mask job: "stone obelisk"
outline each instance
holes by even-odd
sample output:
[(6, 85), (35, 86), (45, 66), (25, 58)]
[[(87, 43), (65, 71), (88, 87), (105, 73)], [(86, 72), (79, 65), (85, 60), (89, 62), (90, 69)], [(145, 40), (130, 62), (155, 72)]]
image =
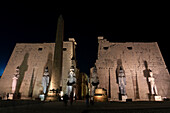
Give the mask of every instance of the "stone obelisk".
[(56, 38), (55, 46), (54, 55), (53, 66), (52, 70), (51, 83), (50, 90), (56, 90), (58, 87), (58, 89), (60, 88), (60, 84), (62, 73), (62, 62), (63, 58), (62, 60), (63, 54), (63, 46), (64, 30), (64, 21), (62, 15), (60, 15), (58, 19), (57, 27)]

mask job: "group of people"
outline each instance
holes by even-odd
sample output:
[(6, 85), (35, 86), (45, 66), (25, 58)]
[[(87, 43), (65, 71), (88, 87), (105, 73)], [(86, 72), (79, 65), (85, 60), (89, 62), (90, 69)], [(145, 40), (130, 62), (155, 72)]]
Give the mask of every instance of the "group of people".
[[(70, 98), (66, 93), (63, 97), (63, 101), (65, 106), (67, 106), (69, 100), (71, 106), (73, 103), (73, 97), (74, 99), (73, 94), (71, 91)], [(89, 99), (90, 97), (88, 93), (87, 92), (86, 98), (86, 102), (85, 102), (87, 106), (89, 106)], [(90, 102), (93, 106), (94, 102)], [(76, 101), (76, 96), (75, 98), (75, 103)]]

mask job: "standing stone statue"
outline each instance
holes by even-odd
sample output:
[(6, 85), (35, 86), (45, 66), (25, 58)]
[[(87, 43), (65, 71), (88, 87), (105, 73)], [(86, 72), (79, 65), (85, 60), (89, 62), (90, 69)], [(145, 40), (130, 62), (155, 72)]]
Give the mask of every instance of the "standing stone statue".
[(46, 68), (45, 69), (42, 79), (43, 93), (46, 94), (46, 91), (49, 84), (49, 76), (48, 67)]
[(155, 78), (153, 77), (153, 73), (150, 69), (149, 75), (150, 73), (150, 77), (148, 79), (150, 83), (151, 87), (151, 94), (153, 95), (155, 95), (153, 94), (158, 95), (157, 88), (155, 82)]
[(70, 93), (73, 91), (74, 93), (75, 95), (75, 91), (72, 90), (76, 90), (74, 89), (73, 88), (74, 84), (75, 86), (76, 80), (76, 76), (74, 72), (74, 68), (73, 65), (70, 69), (70, 71), (68, 75), (67, 82), (66, 93), (69, 97), (70, 95)]
[(15, 73), (13, 78), (11, 79), (13, 79), (12, 84), (12, 93), (15, 93), (17, 83), (19, 76), (19, 65), (16, 69), (16, 73)]
[(99, 82), (99, 77), (98, 79), (97, 70), (95, 66), (93, 69), (93, 73), (91, 78), (92, 90), (92, 94), (90, 95), (94, 96), (95, 90), (98, 86)]
[(121, 96), (122, 95), (126, 95), (126, 79), (124, 71), (120, 66), (120, 68), (118, 76), (118, 82)]

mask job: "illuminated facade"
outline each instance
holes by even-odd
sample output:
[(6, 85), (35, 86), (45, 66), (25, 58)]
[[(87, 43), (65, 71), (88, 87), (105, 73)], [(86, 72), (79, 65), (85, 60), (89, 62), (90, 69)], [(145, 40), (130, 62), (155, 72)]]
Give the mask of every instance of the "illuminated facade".
[(170, 76), (159, 48), (157, 43), (155, 42), (110, 42), (105, 39), (102, 37), (98, 37), (98, 57), (96, 61), (95, 65), (97, 69), (97, 73), (99, 78), (99, 84), (98, 86), (107, 90), (107, 95), (110, 100), (116, 100), (114, 101), (120, 100), (119, 78), (118, 76), (119, 74), (120, 69), (122, 69), (125, 74), (124, 77), (126, 77), (125, 81), (126, 94), (127, 98), (129, 98), (135, 101), (136, 100), (152, 100), (152, 97), (150, 85), (148, 78), (150, 77), (149, 72), (151, 69), (153, 73), (153, 77), (155, 78), (155, 83), (157, 87), (158, 93), (158, 95), (162, 97), (162, 98), (166, 97), (170, 98)]
[[(49, 70), (50, 79), (51, 78), (52, 72), (52, 68), (54, 53), (54, 47), (55, 43), (43, 43), (37, 44), (27, 43), (17, 43), (15, 47), (7, 65), (1, 79), (0, 80), (0, 92), (1, 94), (6, 93), (11, 93), (12, 89), (12, 79), (15, 72), (16, 67), (20, 65), (20, 77), (17, 82), (20, 82), (20, 87), (18, 84), (18, 90), (23, 98), (32, 97), (36, 98), (42, 90), (42, 79), (44, 71), (44, 70), (47, 66)], [(63, 64), (62, 70), (62, 74), (61, 78), (60, 83), (65, 94), (66, 87), (66, 83), (69, 71), (71, 66), (74, 65), (75, 69), (75, 73), (77, 70), (75, 60), (72, 60), (73, 56), (73, 50), (74, 42), (72, 38), (68, 41), (64, 41), (63, 46), (63, 59), (62, 66)]]
[(19, 67), (19, 77), (17, 81), (15, 93), (18, 97), (19, 94), (23, 99), (38, 98), (41, 93), (42, 93), (43, 89), (42, 82), (44, 71), (44, 69), (48, 67), (49, 77), (49, 84), (47, 88), (47, 93), (50, 95), (54, 95), (50, 93), (53, 92), (55, 97), (57, 92), (58, 91), (62, 90), (65, 94), (66, 90), (67, 80), (68, 76), (68, 72), (69, 72), (71, 67), (74, 66), (76, 74), (78, 70), (76, 64), (75, 49), (77, 44), (73, 37), (68, 39), (70, 40), (66, 41), (63, 41), (64, 33), (64, 21), (61, 15), (58, 20), (56, 36), (56, 42), (54, 43), (17, 43), (13, 51), (6, 67), (2, 76), (0, 80), (0, 95), (4, 97), (8, 93), (12, 93), (12, 79), (15, 72), (16, 67), (20, 66)]

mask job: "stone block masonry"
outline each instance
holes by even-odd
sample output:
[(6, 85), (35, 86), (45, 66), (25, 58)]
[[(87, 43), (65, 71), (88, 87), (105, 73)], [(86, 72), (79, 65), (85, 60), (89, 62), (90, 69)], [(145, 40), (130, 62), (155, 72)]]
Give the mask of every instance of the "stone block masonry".
[[(42, 85), (42, 79), (44, 71), (44, 69), (48, 66), (49, 73), (51, 79), (52, 73), (52, 68), (53, 64), (54, 54), (55, 43), (17, 43), (13, 51), (6, 67), (3, 74), (1, 79), (0, 80), (0, 93), (2, 96), (12, 92), (12, 79), (15, 72), (16, 67), (20, 65), (20, 75), (16, 88), (16, 93), (21, 93), (21, 98), (25, 99), (36, 98), (38, 97), (43, 88)], [(76, 66), (75, 60), (72, 60), (74, 54), (73, 51), (76, 42), (71, 40), (63, 42), (63, 59), (64, 59), (62, 63), (62, 73), (61, 80), (58, 80), (62, 83), (61, 85), (64, 92), (66, 87), (65, 81), (68, 75), (69, 70), (72, 65)]]
[[(107, 89), (107, 93), (108, 95), (110, 91), (111, 93), (111, 99), (114, 100), (119, 100), (119, 89), (117, 81), (117, 73), (120, 67), (122, 67), (125, 72), (126, 78), (126, 90), (127, 96), (128, 98), (132, 98), (134, 100), (150, 100), (151, 95), (149, 82), (148, 81), (149, 74), (149, 70), (152, 70), (155, 81), (158, 91), (158, 95), (170, 98), (170, 76), (163, 58), (159, 48), (157, 42), (110, 42), (103, 38), (104, 37), (99, 37), (98, 40), (99, 45), (98, 46), (98, 57), (95, 64), (97, 68), (97, 72), (99, 77), (99, 87)], [(110, 77), (110, 83), (109, 80), (109, 75)], [(109, 82), (110, 84), (110, 89), (109, 86)]]

